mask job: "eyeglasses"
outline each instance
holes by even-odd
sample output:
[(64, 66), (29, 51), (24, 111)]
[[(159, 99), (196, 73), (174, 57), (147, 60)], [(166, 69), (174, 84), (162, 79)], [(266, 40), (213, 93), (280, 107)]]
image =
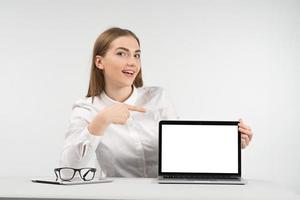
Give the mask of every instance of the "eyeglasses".
[(56, 181), (59, 179), (63, 181), (71, 181), (74, 177), (77, 171), (79, 172), (80, 178), (84, 181), (89, 181), (93, 180), (94, 176), (95, 176), (96, 168), (81, 168), (77, 169), (68, 167), (63, 167), (61, 168), (55, 168), (54, 170), (56, 177)]

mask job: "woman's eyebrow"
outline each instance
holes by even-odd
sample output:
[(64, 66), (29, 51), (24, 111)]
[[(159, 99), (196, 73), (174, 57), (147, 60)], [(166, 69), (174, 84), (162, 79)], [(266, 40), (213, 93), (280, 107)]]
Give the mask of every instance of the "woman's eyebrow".
[[(127, 48), (123, 47), (120, 47), (116, 48), (116, 50), (120, 49), (126, 51), (126, 52), (130, 52), (131, 51)], [(134, 51), (137, 53), (140, 53), (142, 51), (139, 49)]]

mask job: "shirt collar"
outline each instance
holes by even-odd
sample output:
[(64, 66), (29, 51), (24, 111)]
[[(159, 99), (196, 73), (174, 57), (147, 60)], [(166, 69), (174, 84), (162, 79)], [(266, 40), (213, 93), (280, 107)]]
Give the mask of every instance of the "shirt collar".
[[(133, 90), (131, 95), (123, 102), (122, 101), (121, 103), (125, 103), (130, 105), (134, 105), (136, 101), (137, 97), (137, 90), (133, 85)], [(118, 103), (120, 103), (120, 102), (119, 102), (115, 100), (114, 100), (108, 96), (107, 96), (105, 92), (103, 91), (100, 96), (100, 97), (103, 101), (104, 103), (108, 105), (112, 105)]]

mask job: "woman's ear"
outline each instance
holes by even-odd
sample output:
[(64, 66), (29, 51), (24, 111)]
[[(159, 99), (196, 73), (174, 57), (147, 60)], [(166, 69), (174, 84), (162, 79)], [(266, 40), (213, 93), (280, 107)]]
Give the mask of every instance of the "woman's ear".
[(98, 55), (96, 55), (95, 60), (95, 66), (98, 68), (103, 70), (104, 69), (103, 62), (103, 57)]

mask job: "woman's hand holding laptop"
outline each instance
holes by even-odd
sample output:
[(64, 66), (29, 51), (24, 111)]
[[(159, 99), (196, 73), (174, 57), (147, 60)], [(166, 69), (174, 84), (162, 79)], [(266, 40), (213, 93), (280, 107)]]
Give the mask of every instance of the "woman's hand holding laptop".
[(252, 130), (251, 129), (248, 125), (246, 125), (242, 119), (239, 119), (239, 125), (238, 123), (239, 130), (241, 134), (241, 146), (243, 149), (247, 146), (248, 146), (251, 140), (252, 140), (253, 134)]

